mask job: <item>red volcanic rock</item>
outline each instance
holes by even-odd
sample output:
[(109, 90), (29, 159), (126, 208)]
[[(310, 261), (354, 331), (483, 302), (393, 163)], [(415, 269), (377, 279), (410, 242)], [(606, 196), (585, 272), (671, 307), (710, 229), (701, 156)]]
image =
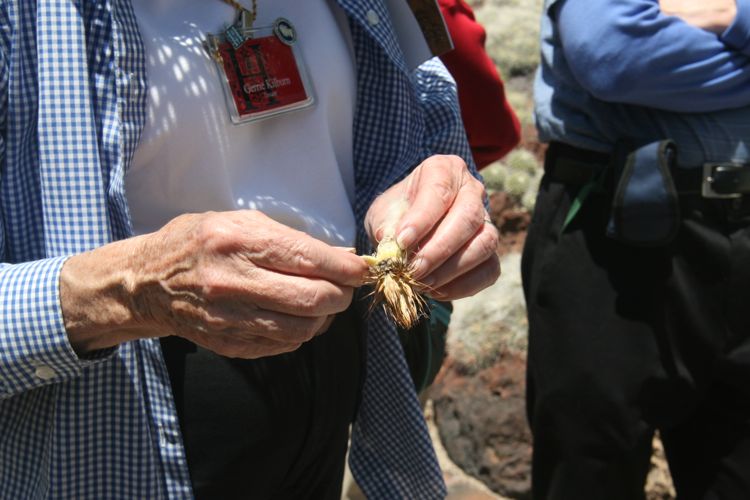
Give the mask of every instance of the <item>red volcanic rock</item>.
[(526, 421), (524, 401), (525, 383), (525, 359), (522, 353), (506, 353), (494, 365), (473, 374), (449, 358), (430, 393), (434, 404), (435, 419), (443, 444), (452, 460), (468, 474), (477, 478), (498, 494), (515, 499), (530, 498), (530, 475), (531, 437)]

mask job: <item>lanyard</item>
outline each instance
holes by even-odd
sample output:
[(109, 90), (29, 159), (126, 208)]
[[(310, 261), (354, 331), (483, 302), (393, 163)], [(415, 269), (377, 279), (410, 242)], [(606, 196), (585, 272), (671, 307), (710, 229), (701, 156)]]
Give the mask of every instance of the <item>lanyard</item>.
[(250, 11), (242, 5), (236, 0), (220, 0), (225, 3), (235, 8), (241, 20), (243, 28), (251, 28), (254, 21), (255, 21), (257, 14), (257, 0), (252, 0), (252, 7)]

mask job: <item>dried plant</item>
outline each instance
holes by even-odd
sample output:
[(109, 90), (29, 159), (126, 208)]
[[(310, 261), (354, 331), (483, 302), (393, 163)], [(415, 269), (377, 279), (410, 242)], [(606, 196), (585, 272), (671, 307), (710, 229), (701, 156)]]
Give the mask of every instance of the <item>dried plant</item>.
[(369, 282), (374, 286), (372, 308), (383, 303), (386, 313), (402, 328), (408, 329), (415, 325), (419, 318), (425, 315), (426, 303), (418, 290), (425, 288), (414, 279), (412, 274), (413, 268), (409, 261), (408, 252), (400, 247), (395, 239), (395, 229), (396, 223), (404, 213), (408, 205), (404, 199), (393, 205), (390, 209), (383, 226), (383, 236), (373, 256), (362, 256), (370, 267)]

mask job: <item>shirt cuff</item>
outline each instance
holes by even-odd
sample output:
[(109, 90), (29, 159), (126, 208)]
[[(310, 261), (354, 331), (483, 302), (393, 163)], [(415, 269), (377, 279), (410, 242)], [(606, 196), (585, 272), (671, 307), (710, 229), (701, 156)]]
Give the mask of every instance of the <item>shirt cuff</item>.
[(750, 56), (750, 0), (736, 0), (737, 12), (733, 22), (720, 36), (721, 40), (728, 46)]
[(7, 264), (0, 266), (0, 361), (0, 400), (41, 386), (64, 381), (79, 376), (84, 367), (108, 358), (117, 348), (101, 350), (90, 354), (83, 359), (79, 358), (71, 346), (65, 329), (59, 297), (59, 277), (62, 266), (67, 256), (18, 264)]

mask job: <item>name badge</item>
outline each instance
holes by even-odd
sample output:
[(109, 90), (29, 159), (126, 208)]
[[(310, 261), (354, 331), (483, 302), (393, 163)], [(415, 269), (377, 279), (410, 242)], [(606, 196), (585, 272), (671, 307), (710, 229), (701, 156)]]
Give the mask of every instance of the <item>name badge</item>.
[(217, 67), (224, 91), (225, 99), (231, 121), (236, 124), (251, 122), (314, 105), (314, 95), (298, 45), (297, 33), (291, 22), (279, 17), (272, 26), (255, 28), (243, 27), (241, 23), (230, 26), (224, 33), (208, 35), (205, 46)]

